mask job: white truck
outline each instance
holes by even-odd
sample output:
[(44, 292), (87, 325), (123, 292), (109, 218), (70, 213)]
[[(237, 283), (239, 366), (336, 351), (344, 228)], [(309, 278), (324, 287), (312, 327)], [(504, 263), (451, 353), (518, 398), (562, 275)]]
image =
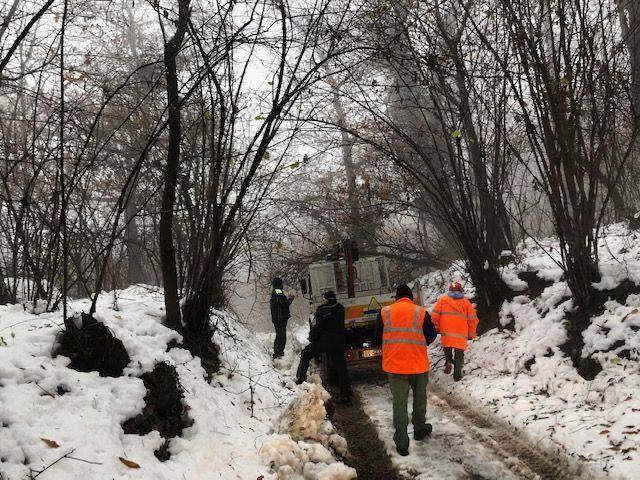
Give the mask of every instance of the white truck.
[[(394, 299), (394, 293), (390, 284), (386, 257), (374, 256), (359, 258), (357, 247), (353, 241), (345, 241), (334, 249), (334, 253), (323, 260), (309, 265), (305, 277), (301, 282), (301, 292), (309, 300), (312, 314), (310, 324), (313, 320), (313, 314), (318, 306), (324, 302), (323, 293), (329, 290), (335, 291), (338, 301), (345, 307), (345, 325), (347, 333), (347, 362), (353, 366), (379, 363), (381, 359), (381, 346), (375, 339), (376, 320), (381, 308), (392, 303)], [(327, 363), (323, 361), (323, 373), (327, 374)]]

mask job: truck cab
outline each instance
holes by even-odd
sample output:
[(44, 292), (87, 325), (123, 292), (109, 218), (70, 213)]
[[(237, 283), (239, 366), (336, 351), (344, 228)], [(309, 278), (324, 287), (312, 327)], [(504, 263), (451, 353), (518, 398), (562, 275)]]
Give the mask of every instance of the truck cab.
[(313, 313), (324, 301), (323, 294), (330, 290), (335, 292), (338, 300), (345, 308), (345, 325), (347, 333), (347, 362), (351, 364), (377, 363), (381, 359), (381, 345), (375, 340), (376, 320), (382, 307), (393, 303), (394, 295), (390, 285), (386, 258), (381, 256), (370, 256), (353, 260), (353, 256), (347, 251), (344, 256), (338, 255), (329, 256), (326, 260), (309, 264), (306, 276), (301, 283), (302, 294), (310, 301), (311, 315), (310, 323), (313, 322)]

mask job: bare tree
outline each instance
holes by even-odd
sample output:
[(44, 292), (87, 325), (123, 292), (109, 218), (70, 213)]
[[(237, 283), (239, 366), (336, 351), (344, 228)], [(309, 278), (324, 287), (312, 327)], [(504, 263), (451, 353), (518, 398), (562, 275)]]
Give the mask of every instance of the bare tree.
[[(296, 107), (307, 90), (331, 72), (331, 62), (352, 47), (336, 36), (323, 39), (323, 32), (330, 30), (337, 32), (348, 29), (349, 15), (332, 16), (326, 12), (329, 0), (306, 10), (303, 16), (293, 17), (287, 3), (255, 5), (250, 20), (235, 30), (221, 24), (218, 35), (226, 29), (231, 32), (215, 41), (207, 40), (202, 33), (191, 30), (198, 62), (207, 73), (195, 106), (197, 110), (191, 129), (193, 141), (189, 149), (191, 170), (186, 170), (181, 187), (181, 200), (188, 217), (188, 259), (185, 263), (184, 308), (185, 322), (193, 333), (208, 332), (210, 308), (221, 306), (225, 302), (224, 277), (246, 244), (247, 234), (272, 184), (273, 174), (279, 167), (291, 143), (291, 134), (281, 130), (286, 125), (289, 132), (294, 132), (304, 116), (301, 109)], [(260, 100), (258, 115), (243, 112), (243, 97), (250, 87), (252, 61), (265, 54), (277, 59), (274, 70), (267, 73), (270, 88)], [(237, 67), (238, 60), (232, 50), (230, 55), (216, 56), (217, 52), (236, 43), (242, 48), (248, 48), (252, 55), (243, 61), (242, 69)], [(272, 27), (262, 23), (268, 17), (281, 29), (276, 41), (263, 42)], [(239, 136), (239, 126), (246, 121), (251, 122), (250, 134)], [(322, 59), (314, 57), (320, 43), (323, 51)], [(272, 158), (271, 147), (278, 154), (279, 158)], [(213, 45), (213, 52), (207, 50), (207, 45)]]
[(374, 67), (371, 74), (351, 78), (355, 90), (343, 89), (340, 94), (370, 118), (371, 129), (348, 129), (349, 133), (377, 150), (404, 170), (420, 187), (412, 201), (448, 243), (466, 259), (478, 293), (478, 300), (495, 323), (498, 311), (510, 291), (501, 278), (498, 269), (501, 252), (514, 246), (511, 225), (505, 206), (507, 181), (512, 158), (507, 150), (501, 127), (506, 120), (506, 111), (500, 106), (508, 101), (504, 82), (480, 77), (479, 72), (492, 62), (469, 36), (470, 27), (468, 15), (454, 15), (456, 2), (438, 2), (434, 6), (411, 2), (395, 2), (391, 7), (380, 9), (369, 25), (378, 54), (370, 64)]
[[(25, 40), (34, 27), (53, 4), (55, 0), (47, 0), (37, 11), (33, 13), (24, 25), (19, 27), (8, 47), (3, 49), (0, 56), (0, 84), (5, 76), (5, 70), (11, 61), (18, 48)], [(15, 19), (16, 10), (20, 3), (20, 0), (14, 0), (3, 20), (3, 24), (0, 30), (0, 40), (2, 40), (9, 26)]]
[(179, 304), (178, 282), (175, 249), (173, 239), (173, 221), (176, 190), (178, 182), (180, 158), (180, 147), (182, 138), (181, 121), (181, 108), (179, 94), (177, 63), (176, 58), (182, 48), (182, 44), (188, 29), (190, 12), (190, 0), (177, 0), (178, 6), (178, 14), (176, 22), (176, 30), (171, 38), (166, 38), (163, 21), (159, 20), (165, 37), (164, 50), (164, 59), (168, 105), (169, 138), (168, 142), (167, 159), (164, 171), (163, 188), (159, 235), (161, 260), (165, 298), (166, 318), (166, 324), (177, 330), (181, 330), (181, 314)]
[[(570, 333), (577, 338), (588, 324), (589, 314), (593, 307), (592, 283), (599, 280), (598, 261), (598, 232), (614, 188), (624, 169), (635, 134), (625, 134), (624, 84), (619, 79), (621, 57), (616, 51), (615, 5), (603, 0), (591, 2), (588, 7), (580, 0), (513, 2), (502, 0), (495, 3), (496, 17), (479, 22), (473, 16), (478, 37), (497, 60), (498, 70), (509, 82), (509, 90), (516, 103), (512, 113), (522, 120), (528, 141), (528, 151), (515, 151), (523, 165), (527, 165), (535, 183), (548, 199), (560, 245), (567, 281), (581, 313), (571, 326)], [(493, 24), (493, 31), (502, 30), (508, 41), (499, 43), (485, 34), (487, 21)], [(603, 181), (602, 172), (606, 164), (617, 166), (607, 182)], [(613, 158), (619, 153), (615, 147), (621, 141), (626, 147), (621, 158)]]

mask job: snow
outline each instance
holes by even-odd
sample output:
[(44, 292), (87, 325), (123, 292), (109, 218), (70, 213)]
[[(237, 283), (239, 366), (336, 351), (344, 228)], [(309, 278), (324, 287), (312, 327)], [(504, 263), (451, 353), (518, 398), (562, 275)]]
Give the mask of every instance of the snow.
[[(162, 293), (139, 287), (132, 287), (119, 293), (115, 306), (112, 295), (103, 295), (99, 301), (97, 318), (105, 323), (124, 344), (132, 360), (121, 378), (100, 377), (97, 373), (82, 373), (66, 368), (70, 360), (62, 356), (51, 358), (54, 341), (62, 326), (61, 312), (35, 314), (24, 311), (20, 305), (0, 307), (0, 414), (0, 471), (4, 480), (20, 480), (46, 467), (70, 452), (71, 458), (65, 458), (47, 470), (41, 477), (48, 480), (78, 478), (157, 479), (187, 478), (192, 479), (236, 479), (274, 478), (259, 458), (259, 451), (273, 429), (273, 422), (291, 399), (296, 387), (289, 377), (273, 367), (269, 352), (260, 339), (225, 312), (214, 312), (214, 319), (220, 328), (214, 339), (220, 347), (222, 367), (209, 384), (199, 359), (179, 347), (166, 351), (168, 341), (181, 337), (160, 324), (163, 313)], [(163, 441), (157, 431), (144, 436), (124, 434), (120, 423), (142, 412), (146, 390), (139, 376), (163, 361), (175, 365), (184, 391), (184, 402), (194, 423), (170, 443), (171, 458), (162, 464), (153, 454)], [(73, 311), (87, 310), (89, 304), (87, 299), (70, 304)], [(315, 460), (326, 460), (322, 450), (310, 446), (310, 456)], [(140, 468), (130, 468), (120, 458), (136, 463)]]
[[(118, 293), (101, 295), (95, 317), (109, 327), (129, 352), (131, 361), (120, 378), (101, 377), (96, 373), (82, 373), (66, 368), (70, 360), (62, 356), (51, 358), (55, 340), (63, 325), (60, 312), (33, 314), (19, 305), (0, 307), (0, 475), (3, 480), (20, 480), (45, 468), (67, 454), (41, 476), (47, 480), (89, 478), (145, 479), (264, 479), (352, 480), (356, 472), (335, 459), (346, 455), (346, 441), (336, 433), (326, 416), (324, 403), (329, 397), (321, 385), (312, 382), (297, 388), (290, 375), (308, 335), (308, 327), (296, 328), (290, 332), (285, 357), (273, 364), (271, 357), (272, 335), (257, 335), (227, 312), (213, 311), (212, 321), (218, 328), (213, 340), (220, 348), (221, 369), (209, 382), (198, 358), (181, 348), (166, 349), (171, 340), (181, 341), (181, 336), (161, 324), (164, 313), (162, 292), (155, 289), (136, 285)], [(171, 458), (163, 464), (153, 454), (165, 442), (157, 431), (142, 435), (124, 434), (120, 424), (142, 412), (146, 390), (140, 376), (164, 361), (176, 367), (192, 426), (170, 442)], [(89, 300), (80, 300), (69, 305), (72, 312), (88, 310)]]
[[(285, 357), (273, 363), (270, 356), (273, 333), (257, 334), (226, 312), (214, 312), (213, 320), (219, 328), (214, 340), (220, 346), (221, 370), (208, 382), (200, 361), (182, 348), (167, 349), (168, 343), (181, 337), (161, 324), (164, 313), (162, 293), (156, 289), (140, 286), (101, 296), (96, 316), (122, 341), (132, 359), (121, 378), (112, 378), (70, 370), (68, 358), (52, 356), (55, 340), (62, 327), (61, 313), (16, 305), (0, 307), (0, 472), (4, 480), (21, 480), (51, 466), (41, 477), (47, 480), (75, 478), (161, 479), (234, 479), (351, 480), (356, 472), (343, 463), (348, 447), (325, 416), (328, 394), (316, 379), (299, 387), (291, 381), (301, 348), (307, 343), (308, 326), (290, 329)], [(640, 456), (640, 295), (629, 295), (623, 303), (609, 299), (584, 333), (583, 355), (597, 359), (604, 368), (591, 382), (582, 378), (559, 347), (566, 341), (566, 312), (573, 310), (573, 301), (559, 265), (557, 242), (551, 238), (522, 243), (499, 274), (517, 293), (513, 300), (503, 304), (499, 317), (505, 331), (492, 330), (471, 342), (466, 355), (465, 378), (457, 384), (441, 373), (442, 351), (437, 345), (431, 347), (432, 377), (438, 384), (508, 422), (547, 451), (578, 460), (611, 478), (636, 479)], [(428, 415), (435, 428), (432, 440), (412, 443), (410, 457), (398, 457), (393, 449), (390, 395), (387, 389), (362, 387), (365, 406), (400, 471), (416, 478), (457, 478), (476, 475), (485, 478), (510, 478), (502, 463), (467, 436), (465, 430), (431, 405)], [(146, 390), (140, 376), (162, 361), (175, 365), (192, 425), (170, 443), (171, 458), (163, 464), (152, 453), (164, 442), (156, 431), (146, 435), (124, 434), (120, 424), (142, 412)], [(623, 223), (605, 228), (600, 245), (602, 279), (595, 288), (610, 289), (627, 282), (640, 284), (640, 241)], [(424, 304), (432, 306), (451, 280), (462, 281), (469, 299), (476, 294), (463, 265), (455, 264), (446, 270), (433, 272), (419, 280)], [(537, 298), (529, 298), (527, 285), (517, 275), (522, 272), (536, 272), (539, 277), (552, 282)], [(88, 310), (88, 300), (73, 301), (71, 311)]]
[(335, 429), (327, 417), (325, 402), (330, 399), (329, 393), (323, 388), (318, 375), (312, 375), (311, 381), (303, 383), (296, 395), (276, 423), (276, 433), (265, 442), (260, 453), (263, 463), (270, 466), (271, 471), (277, 472), (278, 480), (351, 480), (357, 478), (355, 470), (336, 460), (335, 455), (343, 459), (347, 453), (347, 441), (336, 433)]
[[(309, 342), (308, 338), (309, 334), (309, 324), (297, 325), (288, 326), (286, 346), (285, 353), (283, 357), (273, 360), (273, 364), (277, 369), (288, 377), (295, 378), (297, 368), (301, 351)], [(268, 333), (258, 333), (257, 337), (263, 344), (272, 349), (275, 338), (275, 332)]]
[(528, 287), (527, 283), (519, 278), (516, 271), (511, 270), (503, 270), (501, 273), (501, 278), (512, 290), (516, 292), (524, 290)]
[[(516, 295), (512, 301), (505, 302), (500, 313), (500, 323), (514, 330), (490, 331), (470, 343), (465, 360), (465, 378), (457, 384), (441, 371), (443, 352), (437, 344), (430, 348), (434, 379), (440, 384), (482, 406), (515, 426), (546, 450), (586, 463), (594, 472), (603, 472), (613, 478), (636, 479), (640, 457), (640, 295), (630, 295), (623, 304), (610, 299), (604, 305), (604, 312), (593, 319), (590, 326), (584, 333), (583, 356), (593, 356), (604, 368), (591, 382), (582, 378), (559, 347), (566, 341), (566, 312), (573, 310), (573, 301), (559, 265), (559, 248), (554, 238), (537, 241), (529, 240), (520, 245), (514, 257), (518, 259), (501, 270), (502, 279), (517, 292), (525, 290), (517, 277), (519, 272), (535, 271), (540, 278), (554, 282), (533, 300), (524, 295)], [(603, 279), (593, 286), (602, 290), (615, 288), (626, 280), (640, 285), (640, 245), (637, 234), (622, 223), (604, 228), (600, 242), (600, 269)], [(449, 269), (432, 273), (420, 279), (423, 302), (430, 307), (443, 292), (443, 283), (452, 277), (466, 275), (459, 265), (453, 265)], [(473, 287), (466, 284), (467, 296), (472, 297)]]

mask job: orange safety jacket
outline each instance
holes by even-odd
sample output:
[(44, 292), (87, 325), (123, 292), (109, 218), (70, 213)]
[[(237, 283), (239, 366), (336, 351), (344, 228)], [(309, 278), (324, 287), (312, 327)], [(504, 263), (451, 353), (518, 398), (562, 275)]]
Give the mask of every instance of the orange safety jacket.
[(441, 343), (443, 347), (451, 347), (466, 351), (467, 345), (467, 340), (475, 338), (477, 326), (479, 322), (476, 311), (470, 301), (465, 297), (457, 299), (447, 295), (439, 299), (431, 313), (432, 320), (437, 330), (441, 336)]
[(430, 367), (427, 349), (427, 344), (423, 330), (424, 319), (427, 312), (425, 308), (414, 304), (412, 300), (404, 297), (392, 304), (381, 309), (381, 314), (383, 325), (382, 365), (384, 372), (403, 375), (424, 373), (428, 371)]

